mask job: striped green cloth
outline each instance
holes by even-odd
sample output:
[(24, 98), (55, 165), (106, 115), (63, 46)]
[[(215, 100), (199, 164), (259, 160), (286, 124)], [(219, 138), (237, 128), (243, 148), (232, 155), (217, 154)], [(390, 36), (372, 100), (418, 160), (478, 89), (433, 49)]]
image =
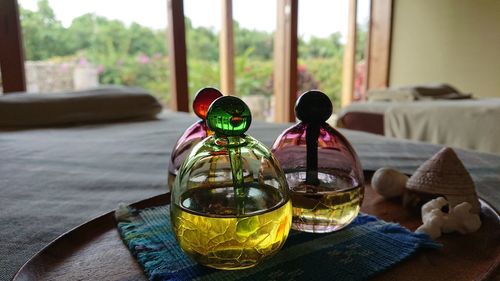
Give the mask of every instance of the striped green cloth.
[(124, 221), (118, 222), (118, 229), (123, 240), (133, 255), (142, 266), (146, 275), (152, 280), (306, 280), (364, 280), (391, 267), (409, 257), (420, 248), (439, 248), (440, 244), (433, 241), (425, 234), (416, 234), (396, 224), (386, 222), (362, 213), (346, 228), (338, 232), (326, 234), (311, 234), (292, 230), (282, 250), (272, 257), (253, 268), (233, 271), (223, 271), (201, 266), (184, 254), (178, 245), (171, 227), (168, 206), (138, 210), (131, 210), (131, 215)]

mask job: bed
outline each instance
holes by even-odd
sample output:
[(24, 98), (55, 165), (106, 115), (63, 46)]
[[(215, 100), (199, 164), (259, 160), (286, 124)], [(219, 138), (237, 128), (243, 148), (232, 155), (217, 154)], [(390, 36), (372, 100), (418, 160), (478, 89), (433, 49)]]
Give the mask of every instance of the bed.
[(488, 99), (438, 100), (428, 100), (409, 102), (389, 102), (379, 101), (359, 103), (355, 103), (342, 109), (339, 115), (339, 125), (345, 128), (370, 132), (394, 138), (414, 140), (444, 145), (483, 152), (500, 154), (500, 99), (496, 98)]
[[(9, 280), (20, 266), (50, 241), (66, 231), (90, 219), (113, 209), (121, 202), (129, 203), (166, 192), (167, 170), (170, 150), (183, 130), (197, 119), (193, 116), (185, 113), (163, 112), (156, 120), (35, 129), (0, 132), (0, 237), (0, 280)], [(345, 130), (343, 132), (354, 145), (366, 170), (373, 170), (383, 166), (392, 166), (408, 173), (413, 172), (419, 164), (439, 150), (439, 146), (399, 140), (394, 140), (368, 133)], [(500, 156), (458, 150), (459, 155), (471, 173), (476, 183), (478, 193), (498, 209), (500, 205)], [(248, 133), (269, 145), (290, 124), (274, 124), (255, 122)]]

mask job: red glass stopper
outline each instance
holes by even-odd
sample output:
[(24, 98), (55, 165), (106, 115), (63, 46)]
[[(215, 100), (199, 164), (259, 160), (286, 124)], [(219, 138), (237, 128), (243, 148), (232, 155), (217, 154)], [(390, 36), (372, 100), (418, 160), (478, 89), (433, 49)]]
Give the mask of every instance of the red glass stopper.
[(193, 104), (193, 109), (196, 115), (202, 119), (206, 120), (206, 116), (209, 108), (212, 102), (216, 99), (224, 95), (218, 90), (218, 89), (210, 87), (206, 87), (198, 91), (194, 99)]

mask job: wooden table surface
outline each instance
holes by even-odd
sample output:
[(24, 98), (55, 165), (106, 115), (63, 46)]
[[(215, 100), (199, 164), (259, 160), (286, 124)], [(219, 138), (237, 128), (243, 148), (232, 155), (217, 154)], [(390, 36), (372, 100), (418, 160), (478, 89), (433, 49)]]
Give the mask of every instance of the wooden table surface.
[[(26, 280), (147, 280), (141, 268), (123, 244), (117, 231), (113, 213), (110, 212), (84, 224), (61, 236), (36, 255), (21, 268), (14, 278), (15, 281)], [(377, 280), (500, 280), (498, 266), (500, 262), (500, 222), (497, 213), (487, 205), (483, 205), (482, 214), (483, 225), (478, 232), (466, 235), (454, 234), (448, 234), (441, 237), (438, 241), (445, 246), (439, 250), (422, 250), (410, 258), (376, 277)], [(395, 221), (412, 230), (416, 229), (421, 223), (419, 211), (405, 209), (399, 200), (386, 200), (376, 194), (370, 186), (366, 184), (365, 197), (361, 210), (366, 213), (374, 215), (387, 221)], [(134, 204), (134, 208), (144, 208), (169, 203), (169, 194), (163, 194)]]

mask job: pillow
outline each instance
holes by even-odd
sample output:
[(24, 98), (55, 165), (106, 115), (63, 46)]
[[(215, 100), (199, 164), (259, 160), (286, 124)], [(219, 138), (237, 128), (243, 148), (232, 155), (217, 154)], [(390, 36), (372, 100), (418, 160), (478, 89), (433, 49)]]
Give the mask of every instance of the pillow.
[(370, 89), (367, 94), (368, 101), (388, 101), (405, 102), (418, 100), (459, 99), (471, 99), (473, 94), (468, 94), (462, 93), (455, 88), (447, 84), (424, 84), (422, 85), (408, 86), (379, 89)]
[(105, 86), (87, 90), (56, 93), (16, 93), (0, 96), (0, 127), (5, 128), (52, 126), (106, 122), (135, 119), (154, 119), (163, 108), (157, 99), (144, 90), (137, 88), (114, 86)]
[(384, 89), (372, 89), (367, 92), (368, 101), (372, 102), (379, 101), (387, 101), (404, 102), (408, 102), (416, 100), (416, 94), (413, 90), (409, 89), (399, 89), (388, 88)]
[(413, 90), (416, 94), (416, 98), (421, 100), (428, 99), (468, 99), (472, 98), (472, 94), (467, 93), (463, 93), (458, 90), (451, 85), (447, 84), (433, 83), (435, 84), (427, 84), (411, 86), (403, 87), (400, 89)]

